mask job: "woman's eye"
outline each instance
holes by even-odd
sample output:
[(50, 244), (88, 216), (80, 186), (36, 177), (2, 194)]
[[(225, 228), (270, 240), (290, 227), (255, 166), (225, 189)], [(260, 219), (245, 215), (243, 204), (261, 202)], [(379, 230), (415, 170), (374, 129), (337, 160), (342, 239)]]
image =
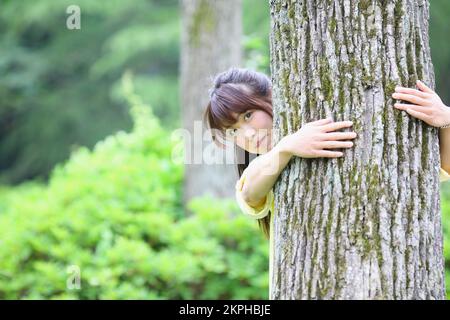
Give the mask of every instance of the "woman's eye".
[(251, 116), (252, 112), (248, 112), (244, 117), (245, 120), (248, 120)]

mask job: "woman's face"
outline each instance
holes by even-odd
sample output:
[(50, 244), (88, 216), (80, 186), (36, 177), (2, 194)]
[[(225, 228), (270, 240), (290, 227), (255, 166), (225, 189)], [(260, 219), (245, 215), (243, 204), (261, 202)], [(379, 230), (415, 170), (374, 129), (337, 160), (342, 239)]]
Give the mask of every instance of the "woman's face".
[(251, 153), (258, 154), (262, 154), (266, 153), (272, 149), (272, 124), (273, 120), (271, 116), (262, 110), (253, 109), (240, 114), (234, 114), (238, 120), (233, 126), (227, 129), (227, 138), (233, 141), (239, 147)]

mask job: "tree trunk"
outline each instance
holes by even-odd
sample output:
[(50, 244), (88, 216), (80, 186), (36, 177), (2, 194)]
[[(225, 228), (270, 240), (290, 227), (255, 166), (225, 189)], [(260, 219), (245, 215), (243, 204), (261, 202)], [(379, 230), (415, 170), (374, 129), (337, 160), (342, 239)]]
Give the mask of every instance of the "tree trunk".
[(305, 123), (330, 116), (336, 121), (351, 120), (357, 136), (353, 149), (346, 149), (342, 159), (294, 159), (282, 174), (275, 187), (274, 242), (271, 299), (445, 299), (443, 248), (439, 191), (439, 160), (438, 130), (393, 108), (392, 94), (396, 85), (415, 87), (415, 79), (421, 79), (434, 87), (434, 77), (429, 46), (428, 29), (429, 3), (425, 0), (378, 0), (368, 1), (346, 0), (271, 0), (271, 45), (274, 110), (274, 138), (277, 142), (282, 136), (293, 133)]
[[(213, 196), (220, 197), (232, 197), (237, 176), (235, 165), (226, 165), (219, 162), (225, 162), (224, 152), (217, 148), (211, 150), (211, 141), (202, 141), (205, 129), (201, 124), (203, 113), (209, 100), (208, 90), (212, 85), (212, 80), (215, 75), (233, 66), (239, 66), (241, 62), (241, 35), (242, 31), (241, 16), (241, 0), (181, 0), (182, 18), (181, 51), (181, 101), (183, 124), (184, 128), (190, 132), (190, 138), (186, 139), (186, 160), (191, 163), (185, 164), (184, 203), (195, 197), (208, 193)], [(203, 155), (206, 150), (210, 150), (214, 160), (214, 164), (206, 164)]]

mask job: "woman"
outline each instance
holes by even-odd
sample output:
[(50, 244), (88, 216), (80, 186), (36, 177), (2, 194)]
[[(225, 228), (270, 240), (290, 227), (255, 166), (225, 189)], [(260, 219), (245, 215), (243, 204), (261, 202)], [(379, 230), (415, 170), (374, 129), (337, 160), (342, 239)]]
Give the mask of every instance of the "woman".
[[(243, 212), (256, 219), (265, 235), (269, 239), (271, 221), (269, 212), (273, 212), (274, 199), (272, 189), (281, 172), (293, 156), (308, 158), (322, 157), (331, 158), (343, 157), (343, 152), (338, 150), (352, 147), (357, 134), (351, 131), (342, 132), (338, 131), (353, 126), (350, 121), (335, 122), (330, 118), (322, 119), (305, 124), (296, 132), (281, 139), (276, 146), (272, 146), (272, 115), (271, 84), (269, 78), (264, 74), (245, 69), (233, 68), (218, 75), (214, 81), (214, 86), (210, 93), (210, 101), (205, 112), (205, 119), (214, 133), (213, 140), (231, 139), (237, 147), (245, 151), (247, 161), (242, 165), (238, 165), (240, 178), (236, 185), (236, 195), (238, 203)], [(443, 128), (450, 124), (450, 109), (444, 105), (438, 95), (419, 80), (417, 84), (419, 90), (400, 87), (396, 88), (392, 98), (409, 102), (413, 104), (395, 103), (393, 107), (407, 112), (412, 116), (421, 120), (432, 126)], [(440, 178), (441, 182), (450, 178), (446, 171), (450, 171), (450, 129), (440, 129), (441, 167)], [(262, 154), (250, 163), (247, 153)]]

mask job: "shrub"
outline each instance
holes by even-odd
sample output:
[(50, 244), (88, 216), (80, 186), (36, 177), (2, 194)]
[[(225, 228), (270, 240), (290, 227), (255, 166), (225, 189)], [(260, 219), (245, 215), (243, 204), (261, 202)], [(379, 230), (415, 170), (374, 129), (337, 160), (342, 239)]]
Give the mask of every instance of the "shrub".
[[(268, 244), (258, 231), (255, 223), (239, 213), (233, 200), (219, 200), (206, 197), (192, 201), (189, 206), (190, 214), (183, 210), (181, 202), (183, 167), (171, 161), (172, 145), (168, 133), (161, 127), (149, 108), (142, 105), (139, 99), (131, 91), (126, 94), (132, 105), (134, 128), (130, 133), (120, 132), (98, 143), (92, 151), (83, 148), (76, 151), (67, 162), (54, 170), (47, 185), (25, 184), (13, 189), (0, 188), (0, 299), (261, 299), (268, 299)], [(80, 288), (76, 287), (79, 275)]]

